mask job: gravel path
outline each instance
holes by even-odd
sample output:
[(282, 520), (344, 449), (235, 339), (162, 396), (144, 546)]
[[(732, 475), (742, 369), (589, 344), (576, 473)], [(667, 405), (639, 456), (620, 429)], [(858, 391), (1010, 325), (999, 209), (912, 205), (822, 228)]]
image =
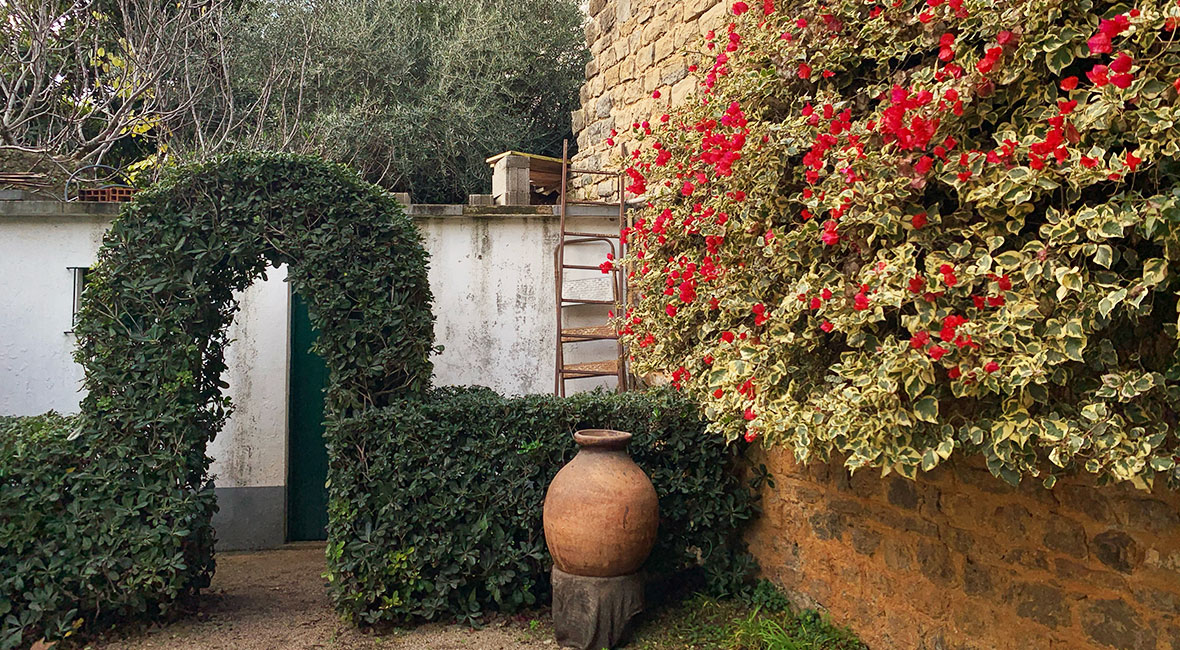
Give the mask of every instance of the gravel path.
[(324, 570), (324, 547), (318, 545), (298, 545), (274, 551), (218, 554), (216, 574), (198, 612), (168, 625), (108, 635), (85, 646), (94, 650), (222, 650), (316, 649), (333, 650), (557, 650), (547, 619), (529, 625), (529, 620), (493, 624), (477, 631), (463, 626), (432, 624), (408, 630), (394, 630), (380, 636), (363, 634), (351, 625), (341, 622), (331, 607), (321, 575)]

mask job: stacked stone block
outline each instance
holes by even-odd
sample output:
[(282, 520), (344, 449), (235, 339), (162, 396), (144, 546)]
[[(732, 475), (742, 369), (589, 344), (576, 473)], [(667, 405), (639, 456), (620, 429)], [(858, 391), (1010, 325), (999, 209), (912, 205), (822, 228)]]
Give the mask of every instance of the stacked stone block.
[[(695, 91), (699, 80), (688, 72), (690, 53), (699, 49), (702, 37), (708, 30), (722, 27), (725, 23), (728, 4), (716, 0), (591, 0), (585, 32), (592, 57), (586, 67), (586, 81), (581, 90), (581, 108), (571, 115), (579, 152), (575, 159), (576, 166), (597, 169), (617, 169), (634, 146), (630, 136), (632, 123), (648, 120), (654, 123), (668, 108), (686, 101)], [(578, 185), (604, 197), (616, 192), (612, 181), (601, 181), (596, 189), (587, 186), (596, 179), (576, 179)], [(606, 143), (612, 130), (617, 130), (614, 147)]]
[(764, 490), (764, 512), (748, 540), (766, 575), (784, 588), (798, 605), (828, 610), (836, 622), (850, 626), (872, 648), (943, 650), (1024, 650), (1031, 648), (1150, 650), (1180, 650), (1180, 494), (1158, 485), (1150, 494), (1127, 486), (1099, 486), (1083, 477), (1063, 479), (1050, 491), (1033, 478), (1016, 489), (992, 476), (978, 459), (960, 459), (911, 481), (867, 468), (851, 476), (837, 462), (800, 467), (784, 452), (770, 451), (765, 459), (777, 486)]

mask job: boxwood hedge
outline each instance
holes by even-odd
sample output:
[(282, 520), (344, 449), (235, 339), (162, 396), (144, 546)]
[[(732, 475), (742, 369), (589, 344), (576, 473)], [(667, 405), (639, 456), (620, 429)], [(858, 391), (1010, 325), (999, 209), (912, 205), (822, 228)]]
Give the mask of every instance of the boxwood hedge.
[(577, 451), (570, 434), (578, 428), (605, 427), (633, 432), (631, 455), (651, 478), (660, 497), (661, 520), (657, 544), (645, 569), (657, 581), (694, 572), (713, 593), (737, 591), (753, 566), (739, 533), (757, 511), (755, 485), (766, 477), (756, 471), (744, 479), (739, 467), (744, 443), (729, 445), (720, 437), (707, 435), (697, 407), (678, 393), (664, 390), (627, 394), (589, 393), (563, 398), (537, 395), (507, 399), (488, 389), (436, 389), (425, 396), (329, 424), (330, 480), (328, 572), (332, 597), (341, 614), (359, 623), (440, 618), (476, 619), (486, 610), (512, 611), (547, 599), (549, 559), (543, 538), (541, 508), (548, 482)]

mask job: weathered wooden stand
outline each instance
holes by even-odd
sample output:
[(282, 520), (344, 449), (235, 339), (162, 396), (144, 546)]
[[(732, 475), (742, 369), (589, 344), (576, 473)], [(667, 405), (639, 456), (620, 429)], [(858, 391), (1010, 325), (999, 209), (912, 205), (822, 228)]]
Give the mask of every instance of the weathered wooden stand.
[(554, 567), (552, 571), (552, 610), (556, 639), (560, 647), (582, 650), (599, 650), (616, 648), (629, 640), (632, 620), (643, 610), (644, 581), (640, 573), (616, 577), (590, 577), (568, 574)]

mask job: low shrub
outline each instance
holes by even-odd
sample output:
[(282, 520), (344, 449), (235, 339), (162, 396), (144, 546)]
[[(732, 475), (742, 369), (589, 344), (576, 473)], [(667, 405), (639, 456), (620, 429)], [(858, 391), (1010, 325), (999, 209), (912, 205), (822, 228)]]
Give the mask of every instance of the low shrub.
[(63, 639), (82, 627), (130, 617), (152, 617), (161, 614), (173, 600), (207, 584), (212, 570), (211, 560), (200, 566), (188, 566), (190, 548), (213, 539), (208, 520), (176, 515), (192, 511), (193, 502), (211, 502), (211, 494), (182, 492), (156, 474), (137, 472), (118, 448), (105, 449), (102, 454), (87, 453), (76, 437), (76, 418), (51, 414), (24, 418), (0, 418), (0, 636), (0, 650), (25, 647), (42, 638)]
[(726, 596), (741, 588), (754, 565), (740, 537), (741, 527), (757, 513), (755, 485), (766, 477), (757, 471), (748, 482), (739, 471), (743, 444), (728, 445), (720, 437), (706, 435), (696, 405), (671, 390), (620, 394), (597, 392), (566, 398), (539, 396), (505, 398), (488, 389), (437, 389), (425, 397), (329, 424), (330, 481), (328, 575), (332, 597), (341, 614), (359, 623), (450, 617), (474, 621), (486, 610), (513, 611), (546, 599), (550, 561), (543, 537), (541, 508), (548, 482), (577, 451), (570, 434), (578, 428), (614, 428), (634, 433), (630, 453), (652, 480), (660, 497), (661, 520), (657, 544), (645, 569), (654, 578), (684, 577), (686, 569), (699, 573), (709, 591)]

